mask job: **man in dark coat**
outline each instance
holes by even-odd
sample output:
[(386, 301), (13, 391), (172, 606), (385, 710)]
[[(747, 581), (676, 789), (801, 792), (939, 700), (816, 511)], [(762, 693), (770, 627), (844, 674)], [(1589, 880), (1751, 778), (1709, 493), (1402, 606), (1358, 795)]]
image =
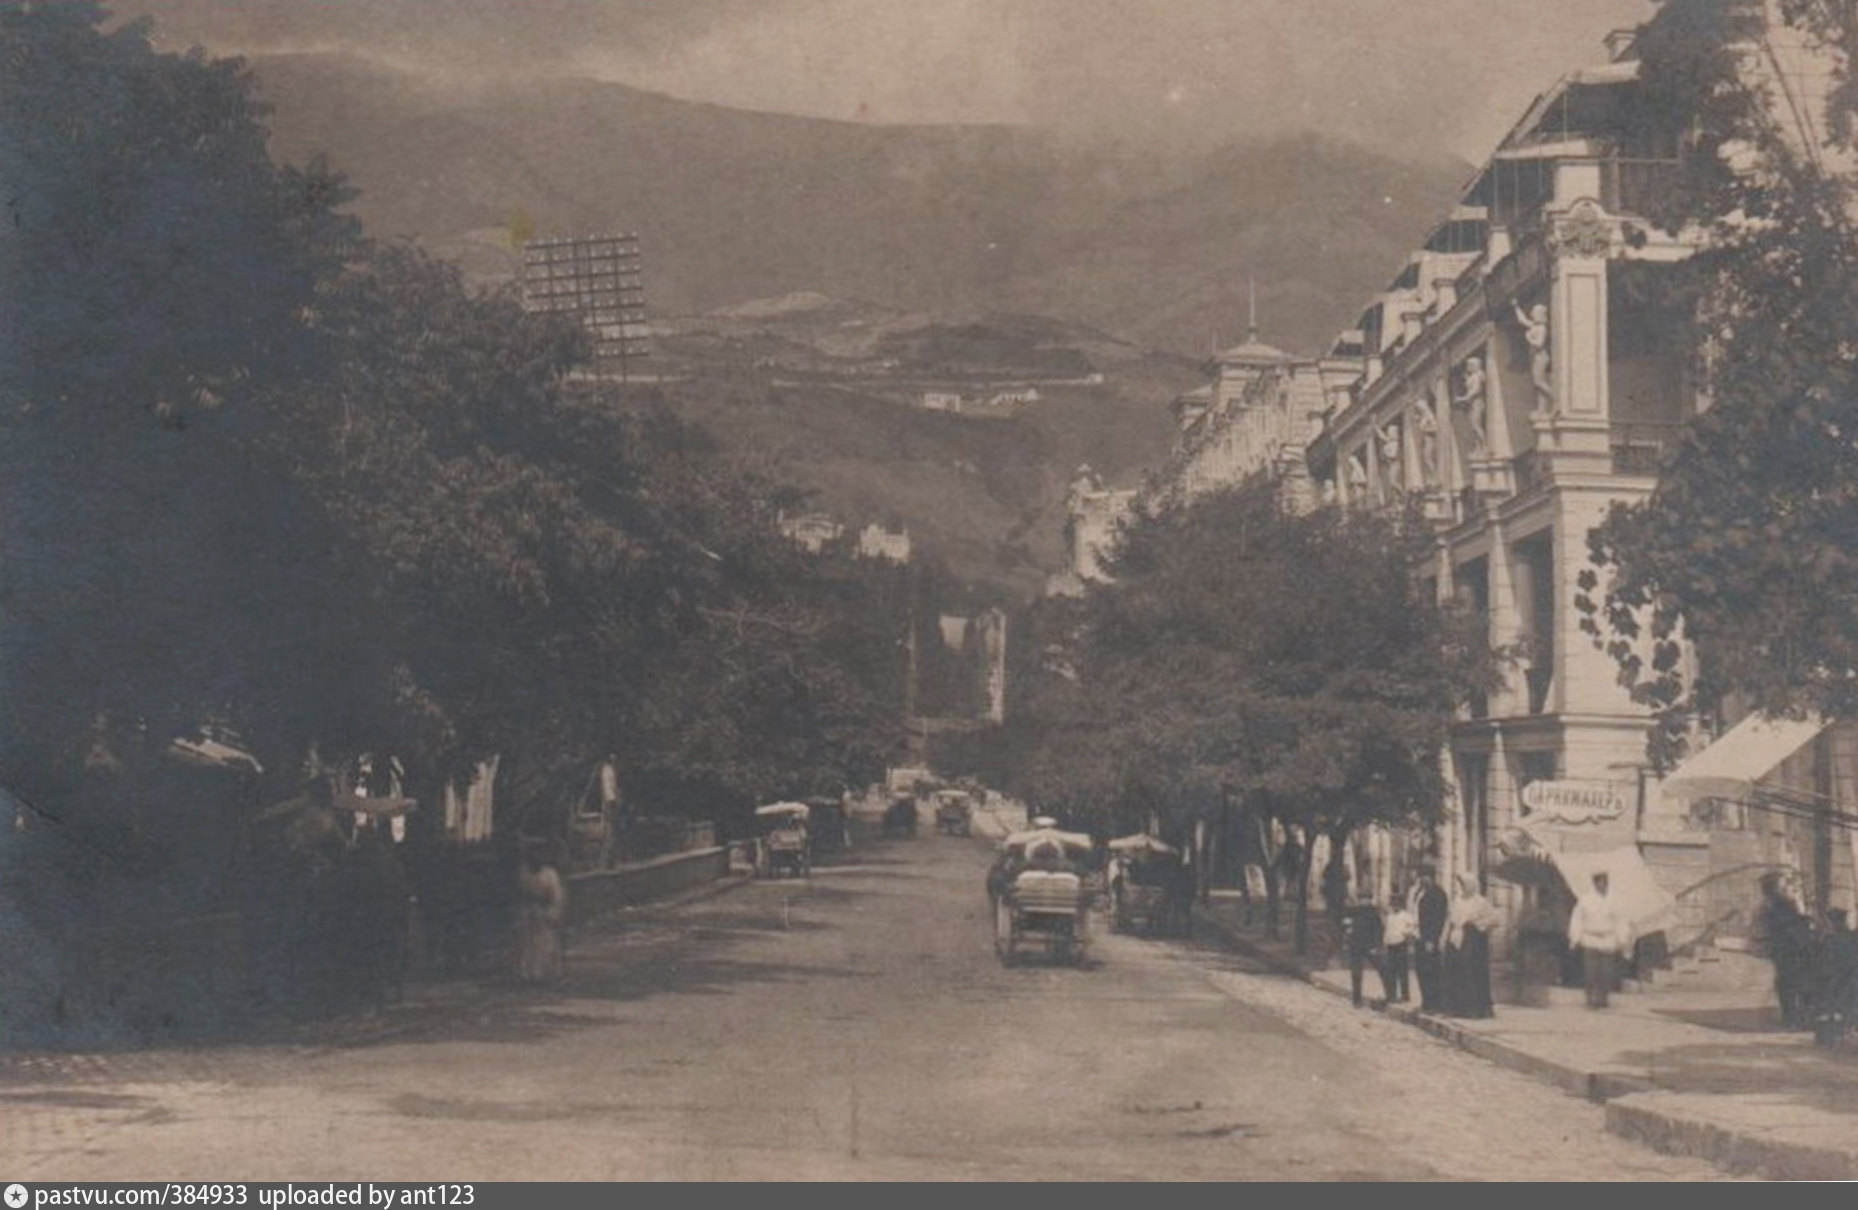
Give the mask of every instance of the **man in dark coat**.
[(1784, 1027), (1791, 1029), (1800, 1028), (1807, 1024), (1813, 945), (1812, 924), (1786, 894), (1778, 875), (1770, 873), (1760, 879), (1763, 902), (1757, 915), (1757, 932), (1766, 942), (1774, 970), (1776, 993)]
[(1818, 954), (1817, 987), (1819, 1015), (1816, 1024), (1816, 1041), (1823, 1046), (1836, 1046), (1844, 1034), (1858, 1019), (1858, 934), (1850, 927), (1846, 910), (1834, 908), (1827, 911), (1828, 929), (1820, 944)]
[(1414, 943), (1414, 971), (1420, 986), (1422, 1011), (1437, 1012), (1443, 1008), (1443, 993), (1442, 944), (1449, 917), (1450, 899), (1435, 880), (1430, 870), (1421, 870), (1413, 898), (1413, 910), (1417, 925), (1417, 934)]
[(1342, 916), (1343, 939), (1350, 976), (1352, 1005), (1359, 1008), (1363, 1002), (1362, 989), (1365, 968), (1372, 966), (1380, 973), (1380, 967), (1375, 955), (1382, 943), (1384, 932), (1383, 920), (1379, 908), (1370, 901), (1359, 901), (1345, 907)]

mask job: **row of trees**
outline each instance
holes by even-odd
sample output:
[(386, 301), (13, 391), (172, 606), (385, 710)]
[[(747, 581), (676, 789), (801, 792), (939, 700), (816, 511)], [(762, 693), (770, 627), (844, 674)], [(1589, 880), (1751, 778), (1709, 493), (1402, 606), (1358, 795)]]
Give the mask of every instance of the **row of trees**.
[(236, 727), (288, 794), (308, 752), (392, 751), (433, 778), (459, 776), (490, 752), (532, 772), (613, 753), (635, 774), (635, 788), (669, 802), (831, 791), (875, 776), (901, 735), (901, 574), (878, 565), (811, 559), (779, 538), (774, 518), (792, 493), (726, 463), (706, 437), (649, 400), (618, 401), (569, 381), (584, 351), (579, 333), (525, 314), (509, 295), (481, 296), (414, 248), (370, 241), (343, 209), (353, 195), (329, 167), (274, 164), (252, 79), (240, 62), (156, 53), (142, 24), (114, 27), (98, 3), (3, 0), (0, 20), (0, 179), (8, 182), (0, 234), (0, 671), (0, 776), (40, 814), (106, 830), (120, 823), (115, 806), (85, 793), (132, 748), (217, 721)]
[[(1326, 835), (1338, 846), (1362, 823), (1425, 824), (1438, 818), (1444, 798), (1440, 757), (1458, 704), (1492, 685), (1498, 669), (1478, 617), (1439, 600), (1412, 571), (1431, 546), (1430, 532), (1419, 519), (1287, 508), (1274, 484), (1259, 482), (1141, 513), (1130, 522), (1110, 569), (1114, 579), (1079, 599), (1047, 601), (1029, 618), (1002, 752), (1003, 772), (1016, 792), (1079, 825), (1116, 833), (1156, 825), (1179, 840), (1202, 820), (1243, 846), (1234, 856), (1265, 867), (1273, 921), (1281, 873), (1299, 890), (1307, 884), (1312, 839)], [(1291, 862), (1279, 863), (1270, 836), (1278, 830), (1301, 838)]]

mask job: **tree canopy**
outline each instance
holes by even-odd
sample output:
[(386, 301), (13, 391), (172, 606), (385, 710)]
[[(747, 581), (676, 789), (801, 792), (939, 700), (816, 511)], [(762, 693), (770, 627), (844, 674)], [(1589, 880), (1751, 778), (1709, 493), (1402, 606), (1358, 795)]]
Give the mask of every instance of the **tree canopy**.
[(0, 624), (5, 640), (3, 773), (10, 789), (56, 808), (130, 736), (163, 741), (208, 721), (236, 727), (288, 788), (307, 749), (392, 751), (444, 777), (495, 751), (536, 768), (608, 755), (725, 797), (797, 792), (876, 775), (898, 734), (902, 695), (890, 684), (894, 591), (879, 568), (803, 558), (774, 526), (781, 486), (726, 464), (710, 441), (662, 407), (633, 407), (570, 376), (586, 349), (579, 331), (522, 311), (512, 293), (482, 294), (412, 247), (371, 241), (342, 210), (353, 194), (329, 167), (283, 168), (268, 158), (263, 109), (240, 62), (155, 52), (141, 23), (110, 29), (99, 4), (0, 1), (0, 177), (10, 185), (0, 232)]
[(1288, 512), (1270, 484), (1252, 484), (1138, 516), (1126, 530), (1110, 583), (1093, 587), (1083, 601), (1048, 606), (1036, 668), (1020, 691), (1030, 750), (1018, 774), (1021, 793), (1099, 824), (1140, 827), (1151, 813), (1173, 827), (1220, 804), (1241, 803), (1293, 824), (1335, 832), (1369, 820), (1418, 821), (1436, 816), (1442, 801), (1439, 758), (1455, 708), (1489, 676), (1488, 647), (1425, 593), (1413, 570), (1429, 539), (1421, 526), (1329, 508), (1307, 513)]
[[(1668, 229), (1693, 231), (1701, 244), (1695, 256), (1658, 274), (1649, 302), (1680, 315), (1708, 407), (1675, 439), (1649, 501), (1617, 508), (1589, 540), (1596, 568), (1582, 576), (1584, 625), (1617, 658), (1623, 683), (1665, 718), (1653, 749), (1667, 754), (1687, 715), (1735, 691), (1755, 708), (1858, 713), (1858, 322), (1858, 239), (1849, 174), (1836, 168), (1839, 148), (1851, 150), (1853, 16), (1851, 6), (1801, 2), (1783, 7), (1837, 71), (1827, 125), (1800, 118), (1818, 99), (1762, 86), (1764, 37), (1750, 37), (1745, 7), (1716, 0), (1668, 0), (1640, 36), (1642, 104), (1689, 131), (1682, 176), (1649, 217)], [(1833, 146), (1820, 144), (1820, 129), (1833, 130)]]

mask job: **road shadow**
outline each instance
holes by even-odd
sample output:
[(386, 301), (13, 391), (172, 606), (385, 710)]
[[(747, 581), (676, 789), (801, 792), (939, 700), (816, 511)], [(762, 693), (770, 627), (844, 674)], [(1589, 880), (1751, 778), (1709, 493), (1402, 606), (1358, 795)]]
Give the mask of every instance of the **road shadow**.
[(1732, 1033), (1785, 1034), (1798, 1032), (1784, 1026), (1777, 1006), (1746, 1006), (1711, 1009), (1688, 1009), (1662, 1008), (1654, 1010), (1658, 1015), (1720, 1031)]
[(1801, 1035), (1774, 1033), (1767, 1039), (1684, 1046), (1621, 1053), (1619, 1061), (1646, 1072), (1657, 1087), (1675, 1092), (1720, 1095), (1782, 1096), (1800, 1105), (1836, 1113), (1858, 1114), (1858, 1050), (1817, 1048)]

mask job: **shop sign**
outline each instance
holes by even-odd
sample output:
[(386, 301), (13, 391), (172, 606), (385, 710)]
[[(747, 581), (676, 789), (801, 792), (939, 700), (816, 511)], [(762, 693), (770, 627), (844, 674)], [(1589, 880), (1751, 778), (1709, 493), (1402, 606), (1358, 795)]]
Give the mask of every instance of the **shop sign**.
[(1537, 823), (1586, 824), (1619, 819), (1627, 812), (1627, 798), (1624, 789), (1617, 783), (1601, 780), (1547, 780), (1530, 783), (1523, 789), (1521, 797), (1527, 821)]

